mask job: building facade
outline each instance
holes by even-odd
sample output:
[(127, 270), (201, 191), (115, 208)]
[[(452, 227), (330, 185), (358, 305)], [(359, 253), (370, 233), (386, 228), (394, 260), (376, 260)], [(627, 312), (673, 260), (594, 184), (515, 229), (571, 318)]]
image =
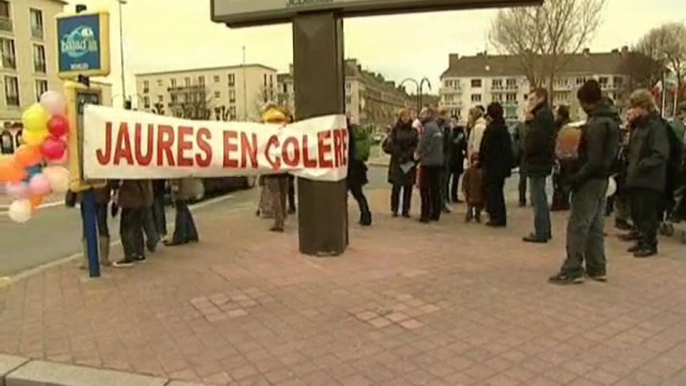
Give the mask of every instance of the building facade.
[(277, 70), (260, 64), (247, 64), (245, 65), (136, 74), (136, 93), (133, 99), (135, 106), (138, 110), (149, 111), (165, 115), (197, 119), (259, 121), (262, 109), (266, 104), (277, 100)]
[[(380, 74), (364, 70), (356, 59), (347, 59), (345, 63), (345, 108), (346, 114), (354, 124), (371, 125), (381, 129), (392, 123), (398, 110), (415, 105), (413, 98), (401, 87), (396, 86), (395, 82), (387, 80)], [(295, 91), (293, 85), (292, 65), (289, 73), (278, 75), (278, 103), (293, 112), (296, 112), (295, 99)]]
[(55, 0), (0, 0), (0, 52), (1, 56), (0, 67), (0, 121), (5, 127), (14, 125), (21, 117), (22, 111), (37, 101), (42, 93), (49, 90), (61, 90), (62, 83), (57, 76), (57, 43), (55, 17), (64, 10), (67, 1)]
[[(440, 106), (449, 110), (451, 114), (464, 122), (470, 109), (476, 106), (486, 106), (492, 102), (500, 102), (505, 108), (506, 120), (512, 122), (523, 118), (528, 94), (531, 88), (530, 84), (521, 68), (519, 60), (513, 56), (492, 56), (482, 53), (475, 56), (460, 57), (456, 54), (449, 54), (449, 68), (441, 75)], [(615, 50), (609, 53), (592, 53), (587, 50), (567, 58), (566, 65), (553, 82), (551, 102), (554, 106), (565, 105), (570, 106), (572, 117), (579, 120), (583, 115), (576, 99), (576, 91), (588, 79), (595, 79), (599, 81), (606, 95), (616, 101), (620, 101), (624, 98), (628, 77), (622, 74), (622, 66), (629, 49), (625, 47), (621, 50)]]

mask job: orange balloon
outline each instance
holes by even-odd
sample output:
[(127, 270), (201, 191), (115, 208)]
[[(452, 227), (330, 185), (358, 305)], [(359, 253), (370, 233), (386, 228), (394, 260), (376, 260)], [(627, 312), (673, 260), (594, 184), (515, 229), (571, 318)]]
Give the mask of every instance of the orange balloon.
[(32, 210), (35, 211), (38, 209), (38, 208), (42, 203), (44, 199), (44, 196), (40, 195), (34, 195), (30, 197), (29, 200), (31, 202)]
[(35, 146), (21, 145), (15, 152), (15, 161), (19, 166), (23, 167), (27, 167), (34, 166), (38, 164), (42, 161), (42, 155), (39, 147)]
[(15, 182), (23, 180), (27, 177), (27, 172), (12, 159), (0, 159), (0, 182)]

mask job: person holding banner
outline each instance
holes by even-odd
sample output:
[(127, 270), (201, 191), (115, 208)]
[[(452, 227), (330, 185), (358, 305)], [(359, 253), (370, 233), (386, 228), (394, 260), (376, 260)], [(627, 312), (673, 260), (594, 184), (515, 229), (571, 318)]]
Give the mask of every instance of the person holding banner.
[[(264, 183), (264, 188), (267, 192), (267, 201), (271, 203), (271, 210), (274, 220), (274, 224), (270, 230), (273, 232), (283, 232), (287, 215), (287, 209), (286, 202), (288, 194), (289, 175), (286, 173), (268, 175), (263, 177)], [(288, 119), (284, 113), (274, 106), (270, 106), (266, 110), (262, 117), (263, 123), (280, 124), (286, 123)]]
[(115, 185), (114, 201), (121, 209), (120, 232), (121, 239), (124, 252), (124, 258), (114, 263), (112, 267), (119, 268), (126, 268), (134, 266), (137, 262), (143, 262), (146, 260), (144, 243), (143, 224), (148, 209), (152, 204), (152, 188), (150, 180), (124, 180)]

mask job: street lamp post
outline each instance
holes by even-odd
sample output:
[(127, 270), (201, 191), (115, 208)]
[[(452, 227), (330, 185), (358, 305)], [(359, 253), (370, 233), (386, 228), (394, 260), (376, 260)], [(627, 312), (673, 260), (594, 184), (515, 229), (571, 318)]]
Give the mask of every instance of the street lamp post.
[(429, 90), (432, 90), (431, 85), (429, 79), (425, 77), (423, 77), (420, 82), (413, 78), (407, 78), (403, 80), (400, 84), (401, 87), (405, 82), (410, 82), (415, 84), (418, 93), (417, 98), (417, 110), (420, 111), (423, 106), (423, 89), (425, 82), (427, 85)]
[(125, 63), (124, 53), (123, 30), (123, 5), (127, 4), (127, 0), (117, 0), (119, 5), (119, 22), (120, 44), (121, 72), (122, 91), (124, 102), (124, 107), (127, 108), (127, 103), (128, 97), (126, 91)]

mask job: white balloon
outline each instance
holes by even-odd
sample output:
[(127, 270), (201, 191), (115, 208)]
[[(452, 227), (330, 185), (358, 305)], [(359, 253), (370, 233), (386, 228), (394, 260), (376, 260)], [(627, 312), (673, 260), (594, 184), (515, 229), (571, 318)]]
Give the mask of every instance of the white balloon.
[(610, 177), (608, 182), (608, 186), (606, 194), (606, 198), (607, 196), (608, 198), (612, 196), (616, 193), (617, 189), (617, 185), (615, 179), (611, 177)]
[(40, 103), (50, 115), (66, 115), (66, 100), (63, 94), (53, 91), (48, 91), (41, 95)]
[(32, 216), (32, 206), (30, 201), (26, 199), (21, 200), (13, 201), (10, 206), (8, 214), (11, 220), (18, 223), (24, 223), (30, 220)]
[(65, 167), (61, 166), (49, 166), (44, 168), (42, 172), (45, 177), (50, 181), (50, 185), (53, 192), (58, 193), (65, 193), (69, 188), (69, 171)]

